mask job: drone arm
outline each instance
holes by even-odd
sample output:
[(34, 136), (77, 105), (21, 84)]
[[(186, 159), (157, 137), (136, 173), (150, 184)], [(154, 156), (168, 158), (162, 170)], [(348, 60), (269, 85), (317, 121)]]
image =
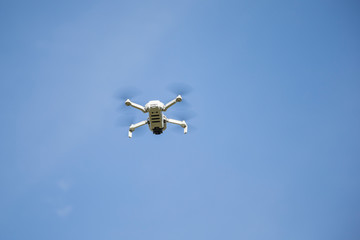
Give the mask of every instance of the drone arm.
[(138, 104), (131, 102), (128, 98), (125, 103), (125, 105), (134, 107), (135, 108), (140, 110), (144, 113), (146, 113), (146, 111), (144, 107)]
[(165, 111), (177, 102), (181, 102), (182, 100), (182, 99), (181, 95), (178, 95), (177, 97), (165, 105), (163, 112), (164, 111)]
[(184, 128), (184, 134), (186, 134), (188, 129), (188, 127), (185, 121), (181, 121), (173, 119), (166, 119), (166, 121), (170, 123), (179, 125)]
[(148, 123), (148, 122), (146, 119), (145, 121), (141, 121), (141, 122), (135, 124), (131, 124), (131, 126), (130, 126), (128, 135), (130, 139), (132, 137), (132, 133), (135, 129), (144, 125)]

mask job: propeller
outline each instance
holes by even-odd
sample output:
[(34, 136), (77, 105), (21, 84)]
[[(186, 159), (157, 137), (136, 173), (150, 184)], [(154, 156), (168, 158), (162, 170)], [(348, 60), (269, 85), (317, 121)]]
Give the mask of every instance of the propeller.
[[(126, 128), (129, 128), (131, 124), (135, 124), (137, 122), (135, 117), (132, 115), (125, 115), (118, 119), (117, 124), (118, 126)], [(136, 130), (132, 133), (135, 134), (137, 135), (135, 136), (140, 136), (144, 135), (145, 132), (147, 128), (147, 125), (134, 129)]]
[[(185, 120), (190, 130), (191, 131), (195, 129), (192, 125), (188, 123), (188, 120), (191, 119), (196, 116), (195, 112), (192, 111), (188, 109), (190, 105), (186, 98), (183, 98), (182, 102), (179, 103), (172, 107), (173, 109), (169, 111), (169, 118), (172, 118), (173, 115), (175, 119), (182, 121), (182, 120)], [(192, 88), (189, 84), (183, 83), (178, 83), (173, 83), (169, 85), (168, 85), (167, 89), (175, 95), (181, 95), (182, 97), (186, 96), (192, 92)], [(172, 127), (171, 126), (171, 131), (183, 131), (182, 128)], [(176, 108), (178, 109), (176, 111), (175, 108)]]
[[(177, 95), (181, 95), (182, 97), (186, 96), (191, 93), (192, 89), (193, 88), (189, 85), (185, 83), (173, 83), (169, 85), (168, 86), (168, 90), (173, 93), (173, 94), (177, 96)], [(187, 107), (190, 105), (186, 98), (182, 100), (182, 101), (179, 105), (179, 107)]]
[(130, 127), (130, 125), (135, 123), (135, 118), (134, 116), (124, 115), (125, 116), (120, 116), (122, 117), (118, 119), (117, 124), (118, 126), (125, 127)]
[(118, 111), (127, 115), (132, 114), (134, 113), (132, 111), (128, 111), (131, 109), (125, 105), (125, 101), (128, 99), (132, 99), (140, 95), (140, 90), (136, 88), (132, 87), (124, 87), (116, 92), (115, 94), (115, 98), (120, 101), (120, 104), (118, 108)]
[[(168, 115), (169, 118), (173, 118), (177, 120), (184, 121), (182, 120), (186, 121), (187, 125), (188, 125), (189, 131), (193, 131), (197, 129), (196, 128), (193, 124), (189, 123), (189, 120), (194, 118), (196, 116), (195, 112), (188, 110), (184, 111), (176, 111)], [(179, 132), (183, 131), (183, 129), (178, 127), (179, 126), (173, 126), (169, 128), (170, 130), (175, 132)]]
[(175, 111), (172, 113), (170, 114), (172, 115), (178, 120), (183, 120), (187, 121), (195, 117), (196, 116), (195, 112), (194, 112), (190, 110), (185, 110), (187, 111)]
[(117, 91), (115, 95), (115, 97), (119, 100), (123, 101), (124, 103), (127, 99), (131, 99), (139, 95), (140, 95), (140, 90), (136, 89), (138, 88), (130, 87), (126, 87), (122, 89)]
[[(136, 88), (132, 87), (125, 87), (120, 90), (118, 90), (115, 94), (115, 98), (120, 101), (119, 107), (116, 109), (119, 111), (120, 115), (117, 121), (117, 125), (121, 127), (124, 127), (129, 128), (131, 124), (132, 124), (136, 123), (136, 119), (135, 114), (136, 114), (136, 110), (131, 108), (131, 107), (125, 105), (125, 101), (128, 99), (132, 99), (139, 95), (140, 95), (140, 91)], [(136, 133), (138, 133), (142, 132), (141, 128), (137, 128), (139, 129), (136, 129)]]
[(187, 95), (192, 91), (192, 87), (190, 85), (183, 83), (173, 83), (168, 86), (168, 90), (175, 94), (175, 95), (179, 95), (179, 94), (183, 96)]

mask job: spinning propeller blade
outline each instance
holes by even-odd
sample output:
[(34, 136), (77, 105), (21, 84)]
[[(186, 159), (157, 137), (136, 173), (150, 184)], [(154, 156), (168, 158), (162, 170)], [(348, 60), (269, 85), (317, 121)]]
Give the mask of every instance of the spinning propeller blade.
[[(173, 93), (173, 94), (177, 96), (177, 95), (181, 95), (182, 97), (186, 96), (190, 93), (192, 92), (192, 88), (190, 85), (183, 83), (173, 83), (168, 86), (168, 90)], [(183, 98), (181, 103), (176, 106), (182, 108), (182, 107), (186, 107), (190, 106), (190, 105), (186, 98)]]
[(131, 87), (124, 87), (116, 92), (115, 94), (115, 98), (120, 101), (118, 106), (117, 109), (120, 114), (120, 116), (118, 120), (117, 121), (117, 125), (121, 127), (130, 127), (130, 125), (135, 123), (135, 112), (133, 111), (129, 111), (132, 109), (125, 105), (125, 101), (128, 99), (133, 98), (140, 94), (140, 92), (138, 89)]
[(140, 90), (139, 90), (136, 88), (131, 87), (127, 87), (120, 90), (119, 89), (115, 95), (115, 96), (117, 99), (125, 102), (127, 99), (131, 99), (139, 95), (140, 95)]
[(180, 95), (184, 96), (190, 93), (192, 90), (191, 86), (187, 84), (183, 83), (172, 83), (174, 84), (170, 84), (168, 87), (169, 90), (176, 95)]
[(197, 115), (192, 111), (189, 110), (185, 111), (176, 111), (170, 115), (176, 116), (174, 117), (179, 120), (183, 120), (187, 121), (195, 117)]
[(120, 90), (118, 90), (115, 94), (115, 98), (118, 100), (120, 100), (120, 104), (118, 108), (119, 113), (120, 112), (124, 112), (125, 115), (133, 114), (133, 111), (128, 111), (131, 109), (125, 105), (125, 101), (128, 99), (132, 99), (140, 95), (140, 90), (136, 88), (132, 87), (125, 87)]
[(133, 116), (126, 116), (124, 115), (120, 118), (119, 119), (117, 123), (118, 126), (125, 127), (130, 127), (130, 125), (135, 123), (135, 117)]
[[(188, 110), (185, 111), (175, 111), (170, 114), (169, 113), (169, 118), (170, 118), (174, 117), (176, 120), (184, 121), (183, 120), (187, 123), (189, 131), (188, 133), (196, 130), (196, 127), (188, 121), (196, 116), (195, 112)], [(178, 126), (172, 126), (168, 129), (170, 129), (170, 131), (181, 132), (184, 130), (182, 128), (178, 128)]]

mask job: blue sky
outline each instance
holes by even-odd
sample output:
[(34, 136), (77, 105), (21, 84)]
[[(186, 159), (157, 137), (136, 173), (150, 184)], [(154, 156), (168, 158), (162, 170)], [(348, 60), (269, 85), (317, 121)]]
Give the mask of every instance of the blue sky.
[[(290, 239), (359, 239), (360, 202), (360, 107), (360, 53), (359, 4), (355, 1), (157, 1), (106, 1), (4, 1), (0, 2), (0, 110), (0, 239)], [(141, 104), (156, 99), (166, 102), (176, 96), (166, 88), (176, 82), (190, 85), (193, 91), (184, 98), (192, 104), (188, 109), (197, 115), (189, 121), (193, 127), (186, 136), (178, 126), (169, 126), (163, 135), (155, 136), (149, 131), (135, 132), (132, 139), (127, 139), (127, 128), (118, 126), (120, 102), (114, 97), (118, 91), (132, 86), (142, 92), (133, 100)], [(181, 103), (167, 112), (167, 117), (174, 117)], [(133, 109), (137, 121), (145, 119), (146, 115)]]

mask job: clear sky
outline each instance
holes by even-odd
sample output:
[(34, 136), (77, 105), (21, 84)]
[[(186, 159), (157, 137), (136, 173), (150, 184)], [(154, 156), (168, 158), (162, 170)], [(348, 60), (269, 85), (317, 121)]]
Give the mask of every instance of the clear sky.
[[(0, 2), (0, 239), (8, 240), (117, 239), (194, 239), (305, 240), (360, 239), (360, 200), (360, 3), (351, 0), (259, 1), (110, 1), (5, 1)], [(189, 84), (194, 90), (184, 98), (192, 104), (186, 109), (196, 113), (186, 136), (179, 126), (172, 126), (158, 137), (149, 131), (135, 132), (132, 139), (127, 138), (127, 128), (118, 125), (120, 102), (114, 97), (117, 91), (133, 86), (142, 92), (134, 101), (142, 105), (151, 100), (168, 101), (175, 97), (166, 87), (175, 82)], [(181, 102), (167, 112), (168, 117), (174, 117), (181, 106)], [(146, 115), (133, 109), (137, 121), (146, 120)]]

